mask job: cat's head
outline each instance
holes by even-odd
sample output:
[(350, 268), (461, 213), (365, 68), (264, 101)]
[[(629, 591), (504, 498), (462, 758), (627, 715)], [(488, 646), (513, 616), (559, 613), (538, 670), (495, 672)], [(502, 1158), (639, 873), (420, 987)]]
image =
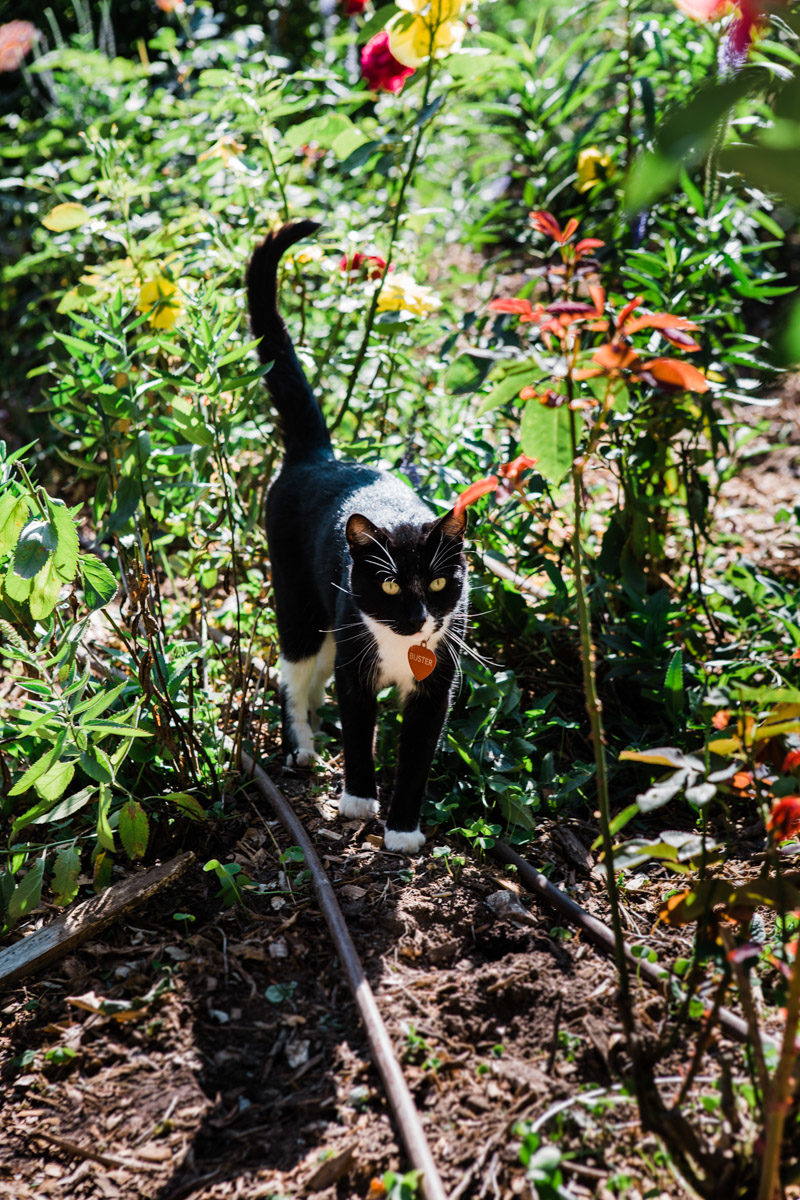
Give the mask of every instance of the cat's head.
[(466, 577), (466, 561), (463, 554), (463, 541), (466, 525), (466, 512), (457, 513), (452, 510), (438, 520), (419, 525), (400, 524), (391, 531), (376, 525), (360, 513), (351, 514), (346, 525), (346, 535), (352, 561), (351, 591), (358, 606), (365, 614), (403, 636), (418, 635), (430, 616), (437, 630), (463, 599)]

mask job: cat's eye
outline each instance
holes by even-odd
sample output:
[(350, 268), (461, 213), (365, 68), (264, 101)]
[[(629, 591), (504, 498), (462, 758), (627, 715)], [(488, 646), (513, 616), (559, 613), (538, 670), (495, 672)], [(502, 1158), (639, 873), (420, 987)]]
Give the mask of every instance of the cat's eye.
[(445, 588), (447, 581), (445, 577), (435, 577), (429, 584), (429, 591), (438, 592)]
[(388, 579), (382, 582), (382, 590), (388, 595), (396, 595), (401, 591), (400, 586), (396, 580)]

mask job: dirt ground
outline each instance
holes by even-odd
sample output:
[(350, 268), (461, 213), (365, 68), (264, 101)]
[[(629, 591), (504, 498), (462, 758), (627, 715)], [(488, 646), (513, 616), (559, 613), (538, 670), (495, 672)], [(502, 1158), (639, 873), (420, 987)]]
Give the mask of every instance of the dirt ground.
[[(307, 879), (301, 862), (279, 859), (288, 841), (271, 814), (244, 797), (228, 832), (229, 854), (257, 885), (241, 907), (223, 907), (213, 878), (198, 866), (140, 912), (2, 1001), (2, 1048), (6, 1079), (3, 1146), (0, 1150), (0, 1195), (21, 1200), (36, 1197), (259, 1198), (284, 1196), (363, 1197), (386, 1170), (408, 1170), (351, 997)], [(619, 1139), (626, 1141), (639, 1192), (651, 1194), (655, 1141), (642, 1140), (632, 1104), (625, 1104), (609, 1068), (620, 1033), (615, 1017), (613, 969), (603, 957), (544, 910), (531, 907), (531, 923), (522, 926), (496, 914), (488, 901), (499, 889), (521, 891), (508, 868), (427, 855), (414, 862), (380, 849), (379, 826), (338, 821), (325, 783), (316, 802), (303, 797), (302, 782), (282, 781), (322, 855), (422, 1118), (442, 1178), (451, 1195), (496, 1197), (526, 1193), (515, 1125), (551, 1114), (542, 1127), (584, 1147), (568, 1171), (574, 1197), (592, 1196), (621, 1162)], [(587, 907), (601, 909), (601, 885), (551, 849), (553, 875)], [(629, 920), (645, 937), (653, 921), (650, 896), (629, 897)], [(614, 1108), (613, 1130), (578, 1098), (584, 1088), (601, 1089), (606, 1108)], [(116, 1016), (97, 1012), (101, 999), (126, 1003)], [(543, 829), (540, 850), (558, 843)]]
[[(196, 868), (94, 942), (0, 998), (4, 1136), (0, 1145), (0, 1196), (15, 1200), (116, 1200), (222, 1200), (317, 1196), (324, 1200), (380, 1200), (382, 1174), (409, 1170), (356, 1011), (308, 879), (271, 811), (243, 790), (225, 823), (195, 834)], [(652, 1136), (643, 1133), (615, 1071), (621, 1041), (612, 964), (551, 913), (524, 895), (514, 873), (434, 834), (422, 857), (412, 861), (382, 850), (379, 823), (341, 822), (332, 803), (339, 786), (336, 762), (313, 777), (276, 776), (310, 833), (326, 866), (406, 1075), (450, 1199), (531, 1196), (519, 1150), (529, 1124), (574, 1157), (561, 1165), (569, 1196), (664, 1200), (685, 1194)], [(744, 472), (724, 486), (717, 520), (743, 551), (789, 575), (800, 567), (793, 525), (775, 525), (775, 507), (791, 509), (798, 499), (800, 386), (793, 386), (771, 419), (782, 431), (776, 447), (763, 447)], [(602, 882), (556, 822), (543, 819), (527, 857), (587, 909), (607, 920)], [(648, 878), (625, 892), (624, 913), (629, 938), (674, 959), (682, 934), (674, 930), (667, 950), (655, 916), (669, 880), (648, 868)], [(201, 868), (210, 856), (239, 863), (252, 882), (242, 905), (224, 906), (214, 874)], [(522, 924), (497, 913), (491, 897), (503, 888), (519, 894), (531, 917)], [(637, 1002), (641, 1022), (655, 1030), (663, 1012), (663, 1000), (642, 987)], [(594, 833), (576, 820), (570, 830), (587, 847)], [(712, 1090), (718, 1045), (704, 1068)], [(681, 1078), (667, 1073), (660, 1082), (668, 1095)], [(41, 910), (23, 933), (57, 915)], [(677, 1047), (676, 1065), (686, 1064), (691, 1045)], [(758, 836), (742, 846), (743, 857), (758, 851)]]

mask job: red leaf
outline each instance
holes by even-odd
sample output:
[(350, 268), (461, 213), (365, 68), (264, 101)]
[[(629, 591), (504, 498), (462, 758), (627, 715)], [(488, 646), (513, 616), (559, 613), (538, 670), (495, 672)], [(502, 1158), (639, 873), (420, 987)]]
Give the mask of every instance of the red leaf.
[(498, 474), (503, 478), (512, 482), (516, 482), (519, 478), (523, 471), (530, 469), (536, 465), (538, 459), (523, 454), (521, 454), (514, 460), (499, 467)]
[(592, 249), (596, 249), (604, 246), (605, 242), (596, 238), (584, 238), (577, 243), (574, 248), (576, 256), (580, 256)]
[(573, 217), (568, 222), (559, 241), (563, 244), (569, 240), (577, 230), (579, 223), (577, 219)]
[(641, 370), (646, 371), (659, 383), (668, 387), (677, 389), (703, 393), (709, 390), (709, 384), (702, 372), (690, 364), (668, 358), (658, 358), (642, 364)]
[(453, 513), (457, 516), (482, 496), (497, 489), (499, 480), (496, 475), (492, 475), (487, 478), (473, 483), (458, 496), (453, 507)]
[(519, 315), (526, 315), (529, 319), (533, 319), (533, 312), (532, 307), (529, 301), (525, 299), (515, 298), (502, 298), (493, 300), (489, 303), (488, 308), (492, 311), (507, 313), (513, 313)]
[(541, 209), (540, 211), (533, 211), (529, 213), (530, 218), (535, 228), (540, 232), (549, 236), (555, 241), (562, 243), (564, 239), (560, 225), (554, 216), (550, 213)]

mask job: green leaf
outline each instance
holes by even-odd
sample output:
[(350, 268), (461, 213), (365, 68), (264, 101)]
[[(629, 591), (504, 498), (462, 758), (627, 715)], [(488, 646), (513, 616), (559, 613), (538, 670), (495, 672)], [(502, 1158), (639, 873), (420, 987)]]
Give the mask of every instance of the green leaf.
[(797, 169), (798, 161), (798, 146), (788, 147), (767, 146), (759, 144), (734, 146), (726, 148), (720, 156), (720, 165), (723, 170), (733, 170), (742, 175), (748, 183), (768, 192), (776, 193), (793, 206), (800, 206), (800, 174)]
[(79, 890), (77, 882), (81, 867), (80, 855), (75, 846), (70, 846), (60, 850), (56, 857), (51, 884), (54, 893), (55, 903), (59, 905), (69, 904), (75, 897)]
[(530, 372), (526, 371), (514, 371), (509, 373), (493, 387), (491, 391), (484, 397), (480, 406), (479, 413), (483, 414), (504, 405), (519, 395), (519, 393), (526, 383)]
[(79, 756), (79, 764), (84, 773), (96, 782), (103, 783), (109, 783), (113, 781), (114, 771), (107, 755), (99, 746), (91, 746)]
[(566, 406), (551, 409), (535, 400), (527, 401), (523, 410), (520, 431), (521, 446), (524, 453), (537, 459), (536, 469), (550, 482), (557, 484), (561, 482), (571, 467), (572, 459), (572, 445), (570, 431), (570, 413)]
[(31, 615), (35, 621), (44, 620), (54, 610), (63, 582), (62, 578), (56, 567), (56, 558), (54, 554), (31, 582), (30, 592), (28, 598)]
[(72, 761), (64, 761), (56, 763), (34, 783), (34, 789), (43, 801), (56, 801), (62, 796), (74, 776), (76, 764)]
[(207, 811), (194, 796), (185, 792), (164, 793), (160, 798), (168, 801), (174, 804), (193, 820), (207, 820)]
[(93, 611), (104, 607), (113, 599), (117, 591), (117, 582), (111, 571), (96, 557), (89, 555), (80, 555), (79, 563), (84, 589), (84, 596), (87, 606)]
[(37, 907), (40, 901), (41, 896), (45, 859), (43, 855), (34, 864), (15, 888), (8, 905), (7, 916), (9, 926), (16, 924), (19, 919)]
[(72, 711), (72, 716), (81, 718), (87, 721), (96, 718), (115, 702), (127, 685), (127, 682), (122, 682), (109, 689), (100, 691), (76, 703)]
[(73, 579), (77, 568), (79, 545), (78, 535), (74, 520), (65, 504), (60, 500), (47, 496), (47, 508), (57, 536), (57, 544), (54, 554), (55, 568), (63, 583), (70, 583)]
[(32, 579), (42, 568), (57, 546), (58, 538), (55, 527), (50, 521), (34, 520), (28, 522), (21, 533), (16, 546), (13, 562), (14, 573), (24, 579)]
[(149, 835), (149, 824), (147, 815), (141, 805), (136, 800), (129, 800), (121, 807), (118, 830), (124, 849), (131, 859), (140, 858), (144, 856), (147, 846)]
[(644, 751), (625, 750), (620, 752), (619, 761), (633, 761), (656, 765), (671, 767), (676, 770), (685, 769), (698, 773), (704, 771), (704, 764), (696, 757), (685, 753), (672, 747), (659, 747)]
[(0, 499), (0, 555), (5, 555), (16, 547), (19, 535), (29, 519), (30, 511), (27, 499), (23, 497), (17, 497), (10, 493)]
[(96, 832), (99, 844), (105, 850), (113, 853), (116, 849), (113, 835), (108, 818), (111, 801), (111, 791), (107, 784), (101, 784), (99, 794)]
[(140, 489), (138, 480), (130, 476), (126, 476), (121, 479), (115, 496), (112, 511), (108, 521), (108, 531), (117, 532), (125, 526), (136, 511), (139, 503), (140, 495)]
[(9, 790), (8, 795), (13, 796), (23, 794), (43, 775), (44, 775), (59, 757), (66, 740), (67, 732), (62, 730), (53, 746), (31, 764), (14, 786)]
[(64, 232), (78, 228), (84, 224), (90, 219), (90, 215), (85, 206), (79, 203), (67, 202), (55, 206), (42, 220), (42, 224), (48, 229), (54, 232)]

